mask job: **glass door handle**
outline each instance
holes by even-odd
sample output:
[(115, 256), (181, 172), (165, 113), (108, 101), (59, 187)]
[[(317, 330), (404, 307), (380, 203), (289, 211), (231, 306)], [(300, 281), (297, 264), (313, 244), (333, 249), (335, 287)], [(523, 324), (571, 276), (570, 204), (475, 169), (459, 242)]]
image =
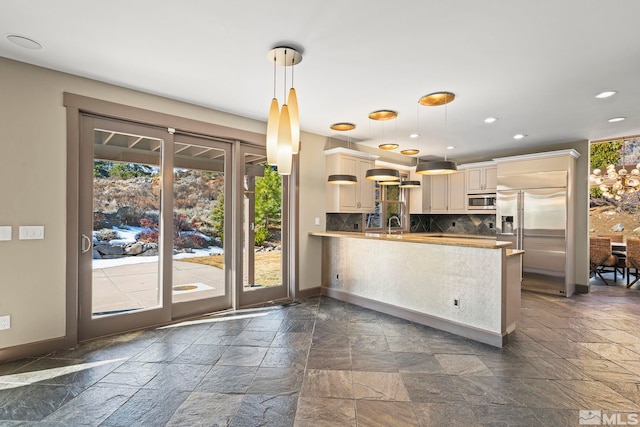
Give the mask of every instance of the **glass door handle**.
[[(83, 234), (82, 235), (81, 253), (83, 253), (83, 254), (91, 250), (92, 242), (92, 241), (87, 235)], [(85, 247), (85, 243), (87, 243), (86, 249)]]
[(254, 222), (251, 222), (250, 225), (250, 230), (253, 231), (255, 230), (255, 226)]

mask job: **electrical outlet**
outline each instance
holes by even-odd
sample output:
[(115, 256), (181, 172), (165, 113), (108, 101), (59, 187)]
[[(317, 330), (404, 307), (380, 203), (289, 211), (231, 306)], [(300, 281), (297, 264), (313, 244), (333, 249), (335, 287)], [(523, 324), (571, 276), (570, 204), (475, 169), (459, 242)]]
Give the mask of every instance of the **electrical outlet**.
[(11, 325), (10, 319), (10, 315), (3, 315), (5, 316), (0, 316), (0, 330), (3, 330), (10, 329)]
[(455, 308), (459, 309), (461, 304), (460, 298), (458, 297), (457, 297), (453, 299), (453, 304), (454, 308)]

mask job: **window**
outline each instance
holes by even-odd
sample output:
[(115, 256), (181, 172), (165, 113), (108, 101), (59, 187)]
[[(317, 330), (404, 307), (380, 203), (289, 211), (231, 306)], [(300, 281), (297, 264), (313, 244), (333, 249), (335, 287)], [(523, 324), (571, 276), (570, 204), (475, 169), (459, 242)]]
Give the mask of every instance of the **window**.
[[(381, 185), (376, 181), (375, 190), (374, 213), (366, 214), (365, 228), (368, 230), (393, 231), (406, 231), (409, 218), (408, 211), (409, 213), (407, 195), (405, 191), (397, 185)], [(401, 181), (408, 179), (408, 174), (401, 172), (400, 177)]]

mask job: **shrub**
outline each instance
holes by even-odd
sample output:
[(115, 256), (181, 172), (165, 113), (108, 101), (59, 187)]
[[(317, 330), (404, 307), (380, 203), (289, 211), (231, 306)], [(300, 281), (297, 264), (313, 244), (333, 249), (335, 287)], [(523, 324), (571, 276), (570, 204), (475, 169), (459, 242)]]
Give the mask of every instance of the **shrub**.
[(179, 235), (174, 238), (174, 247), (183, 248), (188, 248), (197, 249), (202, 248), (208, 246), (208, 242), (201, 236), (192, 234), (190, 235)]
[(255, 231), (254, 237), (255, 245), (258, 246), (262, 246), (269, 236), (269, 232), (267, 228), (262, 226), (256, 226)]

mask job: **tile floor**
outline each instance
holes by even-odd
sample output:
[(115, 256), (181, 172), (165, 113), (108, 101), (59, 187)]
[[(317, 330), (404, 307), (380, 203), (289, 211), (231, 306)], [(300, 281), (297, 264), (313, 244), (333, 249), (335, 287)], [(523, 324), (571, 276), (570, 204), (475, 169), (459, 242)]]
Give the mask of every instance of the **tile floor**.
[(609, 410), (628, 417), (628, 411), (640, 411), (640, 290), (621, 287), (593, 286), (591, 294), (566, 298), (523, 292), (522, 318), (511, 342), (502, 350), (326, 297), (311, 298), (294, 305), (251, 311), (233, 316), (204, 318), (202, 323), (136, 332), (84, 343), (76, 349), (0, 364), (0, 425), (194, 426), (461, 426), (491, 425), (566, 426), (579, 425), (579, 410)]

